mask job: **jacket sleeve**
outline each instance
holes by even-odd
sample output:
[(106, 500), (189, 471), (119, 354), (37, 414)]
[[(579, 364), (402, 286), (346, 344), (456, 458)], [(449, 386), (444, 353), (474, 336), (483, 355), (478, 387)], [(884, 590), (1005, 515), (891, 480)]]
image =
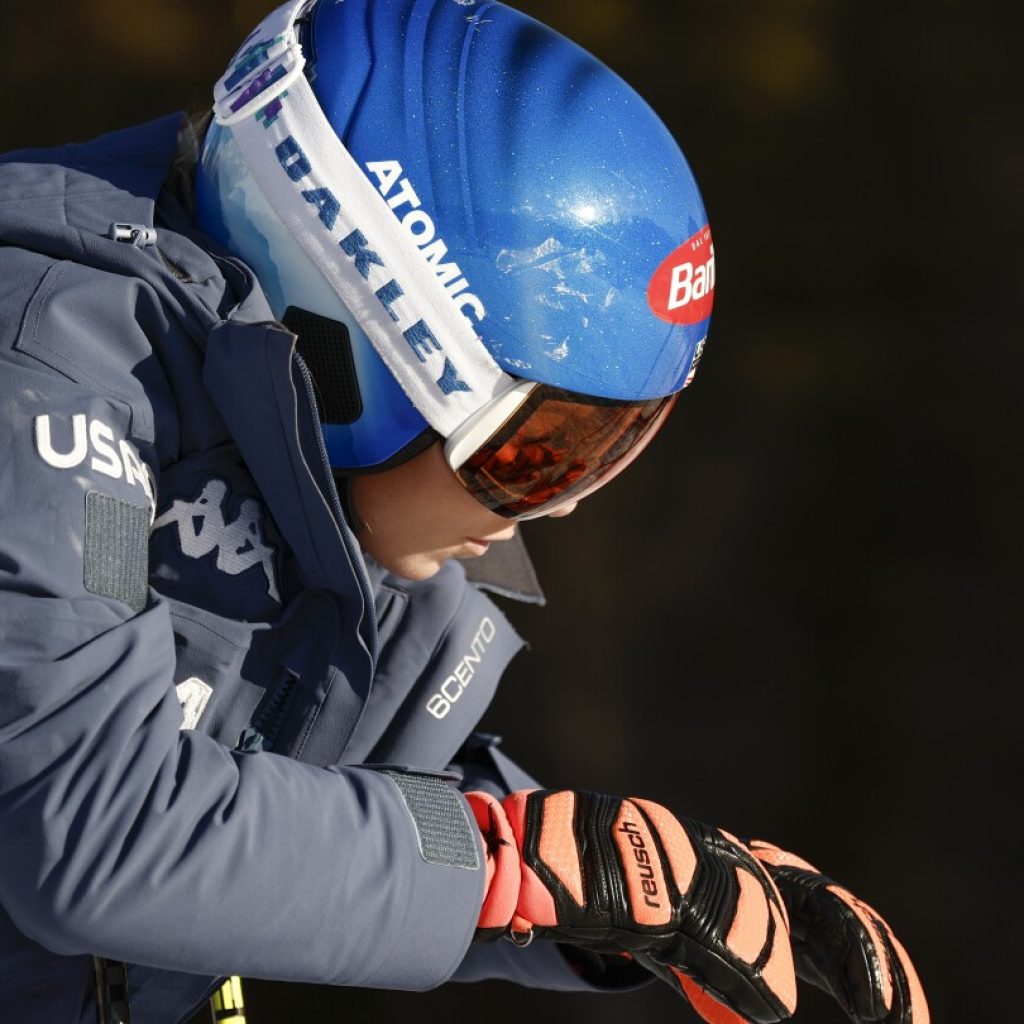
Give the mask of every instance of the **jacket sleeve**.
[[(510, 981), (527, 987), (559, 991), (609, 992), (634, 990), (650, 982), (653, 977), (633, 962), (591, 953), (565, 944), (537, 940), (523, 949), (506, 940), (472, 946), (453, 978), (454, 982), (473, 982), (494, 979)], [(499, 738), (478, 733), (470, 739), (460, 753), (457, 767), (464, 778), (460, 787), (466, 792), (484, 790), (499, 799), (517, 790), (543, 788), (528, 773), (499, 749)]]
[[(58, 954), (92, 953), (171, 970), (421, 990), (444, 982), (462, 960), (472, 937), (484, 889), (480, 841), (464, 799), (438, 775), (348, 767), (320, 769), (267, 753), (238, 754), (197, 733), (181, 731), (182, 713), (172, 686), (175, 652), (168, 608), (145, 584), (146, 535), (151, 517), (153, 450), (136, 429), (152, 414), (132, 398), (133, 379), (84, 381), (19, 348), (19, 327), (29, 316), (10, 275), (0, 285), (0, 705), (0, 902), (23, 933)], [(83, 365), (103, 326), (68, 315), (61, 340)], [(111, 282), (111, 308), (118, 308), (116, 282)]]

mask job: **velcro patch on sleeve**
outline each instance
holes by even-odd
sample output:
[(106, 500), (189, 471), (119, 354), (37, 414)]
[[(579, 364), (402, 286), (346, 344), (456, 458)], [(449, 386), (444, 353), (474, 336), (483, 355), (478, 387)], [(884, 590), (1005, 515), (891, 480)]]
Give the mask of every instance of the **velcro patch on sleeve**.
[(91, 593), (120, 601), (136, 613), (146, 608), (148, 594), (148, 536), (151, 516), (149, 508), (134, 505), (95, 491), (86, 494), (84, 557), (84, 586)]
[(383, 773), (391, 778), (399, 789), (416, 829), (421, 854), (425, 862), (447, 866), (476, 870), (480, 867), (476, 827), (471, 823), (457, 794), (448, 783), (437, 777), (388, 770)]

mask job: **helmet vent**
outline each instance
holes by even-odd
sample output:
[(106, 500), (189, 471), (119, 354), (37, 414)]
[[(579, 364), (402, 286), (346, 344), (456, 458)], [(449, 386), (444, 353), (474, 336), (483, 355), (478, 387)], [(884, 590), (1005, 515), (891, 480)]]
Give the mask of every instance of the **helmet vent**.
[(312, 376), (317, 392), (318, 411), (322, 422), (341, 425), (354, 423), (361, 416), (363, 409), (356, 373), (349, 330), (346, 324), (298, 307), (289, 306), (282, 320), (283, 325), (297, 336), (297, 347)]

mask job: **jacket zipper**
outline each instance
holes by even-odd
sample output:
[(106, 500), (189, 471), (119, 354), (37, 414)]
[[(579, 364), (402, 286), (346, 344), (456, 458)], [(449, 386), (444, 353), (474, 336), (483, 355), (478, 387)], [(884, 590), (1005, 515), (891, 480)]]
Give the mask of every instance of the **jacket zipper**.
[[(354, 541), (345, 523), (344, 515), (331, 473), (329, 460), (319, 421), (312, 412), (316, 407), (315, 392), (310, 373), (298, 353), (293, 353), (293, 359), (303, 382), (307, 401), (306, 408), (318, 445), (320, 461), (321, 490), (328, 499), (338, 525), (338, 529), (363, 593), (369, 624), (372, 661), (376, 664), (378, 640), (377, 627), (370, 583), (361, 555), (355, 548)], [(259, 708), (250, 725), (243, 730), (237, 749), (246, 752), (272, 749), (277, 733), (283, 724), (297, 683), (297, 677), (289, 671), (275, 689), (270, 698)], [(179, 1024), (191, 1018), (212, 996), (223, 983), (224, 978), (218, 978), (201, 999), (195, 1003), (183, 1017), (179, 1018)]]
[(292, 671), (286, 670), (285, 676), (269, 695), (259, 706), (249, 725), (243, 730), (236, 749), (243, 752), (269, 751), (273, 750), (279, 731), (285, 720), (295, 689), (298, 678)]
[(371, 662), (376, 665), (378, 653), (378, 634), (376, 616), (373, 600), (373, 593), (361, 554), (356, 548), (355, 542), (347, 525), (331, 472), (330, 462), (319, 421), (315, 414), (316, 400), (312, 377), (298, 352), (293, 352), (293, 360), (298, 369), (305, 387), (307, 402), (306, 413), (310, 420), (318, 446), (320, 457), (321, 490), (329, 500), (342, 539), (363, 593), (365, 610), (369, 627)]

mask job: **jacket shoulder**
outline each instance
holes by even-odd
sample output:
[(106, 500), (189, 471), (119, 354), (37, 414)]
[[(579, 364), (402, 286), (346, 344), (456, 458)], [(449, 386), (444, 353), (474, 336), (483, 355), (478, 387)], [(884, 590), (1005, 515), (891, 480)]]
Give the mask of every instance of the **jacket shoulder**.
[(41, 373), (59, 387), (120, 400), (131, 409), (135, 437), (146, 442), (153, 439), (152, 390), (158, 383), (151, 339), (167, 333), (168, 316), (158, 299), (141, 281), (36, 252), (8, 248), (0, 251), (0, 357), (8, 366), (5, 372), (12, 384), (19, 377), (39, 381)]
[(90, 141), (48, 148), (22, 149), (0, 154), (0, 210), (6, 204), (53, 195), (75, 194), (106, 189), (145, 199), (157, 194), (173, 159), (183, 115), (179, 113), (142, 125), (103, 135)]

